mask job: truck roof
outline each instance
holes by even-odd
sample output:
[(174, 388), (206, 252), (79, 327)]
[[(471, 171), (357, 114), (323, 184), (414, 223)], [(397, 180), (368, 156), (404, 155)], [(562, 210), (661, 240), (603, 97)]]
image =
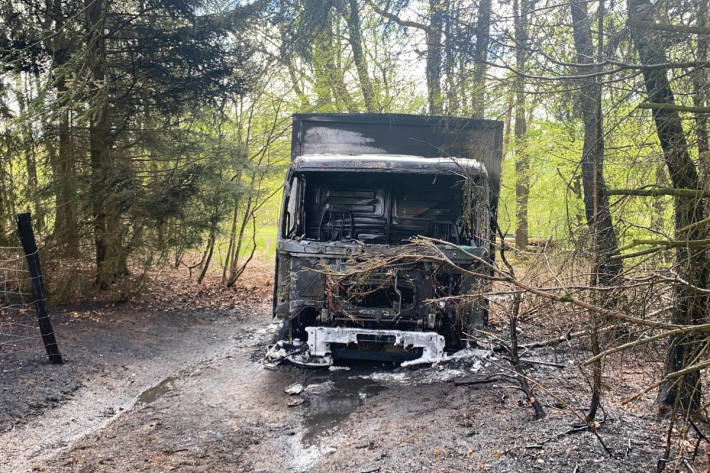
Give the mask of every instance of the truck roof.
[(464, 174), (468, 176), (487, 176), (487, 171), (484, 165), (477, 160), (468, 158), (443, 157), (428, 157), (411, 155), (381, 154), (311, 154), (303, 156), (298, 156), (291, 162), (291, 170), (295, 172), (326, 171), (373, 172), (413, 173), (426, 174)]
[[(436, 160), (446, 157), (455, 157), (481, 163), (488, 180), (490, 193), (489, 197), (491, 216), (496, 217), (500, 187), (503, 135), (503, 123), (499, 121), (451, 117), (422, 116), (398, 114), (294, 114), (293, 119), (291, 155), (292, 162), (306, 156), (323, 156), (317, 162), (325, 169), (329, 166), (323, 162), (327, 159), (352, 160), (352, 155), (384, 155), (407, 156), (418, 159), (425, 158)], [(391, 160), (392, 166), (396, 163), (405, 166), (405, 161)], [(411, 171), (415, 163), (409, 160), (406, 164)], [(354, 166), (351, 170), (363, 171), (362, 166)], [(340, 169), (346, 169), (345, 162), (340, 162)], [(431, 167), (427, 167), (427, 172), (431, 172)], [(305, 162), (297, 166), (305, 166)], [(338, 165), (333, 163), (333, 169)]]

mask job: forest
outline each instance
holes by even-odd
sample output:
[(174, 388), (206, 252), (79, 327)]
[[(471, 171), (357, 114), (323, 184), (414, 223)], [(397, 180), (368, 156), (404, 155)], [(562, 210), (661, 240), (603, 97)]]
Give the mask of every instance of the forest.
[[(0, 247), (17, 246), (15, 214), (31, 211), (52, 304), (99, 296), (125, 303), (152, 287), (151, 275), (164, 268), (186, 271), (195, 290), (211, 277), (225, 290), (239, 286), (252, 264), (271, 274), (285, 171), (290, 162), (291, 118), (294, 113), (396, 113), (498, 120), (504, 122), (502, 179), (495, 242), (499, 250), (494, 288), (490, 292), (492, 324), (503, 330), (516, 375), (532, 406), (545, 386), (526, 375), (518, 356), (518, 344), (549, 346), (579, 341), (586, 350), (575, 363), (588, 391), (582, 407), (569, 409), (590, 432), (603, 431), (597, 412), (609, 390), (606, 369), (619, 369), (619, 356), (641, 357), (652, 372), (623, 400), (626, 406), (651, 395), (657, 414), (684, 420), (668, 427), (667, 448), (657, 470), (690, 467), (709, 428), (693, 418), (707, 416), (706, 369), (710, 364), (710, 84), (708, 80), (710, 24), (706, 0), (271, 0), (0, 0)], [(698, 436), (686, 456), (671, 447), (677, 441)], [(542, 406), (534, 405), (536, 418), (544, 416)]]

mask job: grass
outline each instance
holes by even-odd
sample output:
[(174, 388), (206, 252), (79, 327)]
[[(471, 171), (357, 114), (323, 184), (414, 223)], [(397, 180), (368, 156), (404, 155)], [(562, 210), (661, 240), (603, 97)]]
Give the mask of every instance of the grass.
[[(275, 257), (276, 251), (277, 225), (258, 225), (256, 232), (256, 254), (264, 258), (271, 257)], [(247, 255), (248, 248), (243, 248), (241, 256)]]
[[(255, 255), (263, 259), (267, 259), (275, 257), (276, 251), (277, 225), (257, 225), (256, 234), (256, 248)], [(244, 238), (240, 252), (240, 257), (247, 257), (251, 251), (251, 227), (245, 231)], [(226, 252), (230, 240), (226, 236), (217, 242), (215, 250), (217, 254), (222, 254)]]

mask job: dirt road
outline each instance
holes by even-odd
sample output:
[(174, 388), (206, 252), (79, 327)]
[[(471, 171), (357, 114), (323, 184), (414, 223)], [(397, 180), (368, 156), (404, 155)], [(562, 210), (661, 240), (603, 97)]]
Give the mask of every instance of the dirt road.
[[(332, 371), (307, 371), (290, 367), (267, 370), (260, 360), (274, 332), (266, 303), (237, 310), (195, 314), (136, 314), (134, 310), (113, 311), (98, 318), (73, 319), (69, 312), (56, 315), (57, 330), (69, 363), (61, 367), (44, 365), (38, 355), (14, 371), (17, 360), (0, 357), (7, 367), (3, 377), (3, 408), (0, 417), (0, 472), (85, 472), (167, 471), (284, 472), (551, 471), (649, 471), (661, 454), (662, 428), (651, 419), (608, 404), (599, 433), (610, 454), (606, 453), (596, 435), (573, 427), (578, 420), (553, 396), (541, 393), (548, 414), (545, 420), (533, 421), (531, 410), (511, 381), (459, 386), (453, 381), (472, 376), (467, 365), (413, 370), (379, 366), (354, 366)], [(575, 383), (585, 389), (572, 368), (539, 367), (531, 374), (568, 394)], [(300, 395), (288, 395), (283, 390), (295, 382), (305, 387)], [(12, 399), (29, 400), (32, 406), (8, 402)], [(28, 386), (44, 384), (46, 388), (37, 392)]]

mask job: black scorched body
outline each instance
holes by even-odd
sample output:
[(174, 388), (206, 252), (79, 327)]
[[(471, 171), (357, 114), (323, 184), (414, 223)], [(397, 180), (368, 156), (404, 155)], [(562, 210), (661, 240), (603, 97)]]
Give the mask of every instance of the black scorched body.
[(363, 349), (372, 357), (387, 359), (433, 357), (445, 347), (460, 348), (468, 330), (487, 324), (487, 303), (478, 295), (486, 282), (474, 274), (489, 274), (493, 255), (491, 248), (500, 182), (502, 123), (497, 121), (387, 114), (310, 114), (293, 116), (291, 163), (286, 177), (279, 229), (274, 297), (274, 315), (287, 321), (290, 340), (306, 340), (312, 356), (362, 356)]

